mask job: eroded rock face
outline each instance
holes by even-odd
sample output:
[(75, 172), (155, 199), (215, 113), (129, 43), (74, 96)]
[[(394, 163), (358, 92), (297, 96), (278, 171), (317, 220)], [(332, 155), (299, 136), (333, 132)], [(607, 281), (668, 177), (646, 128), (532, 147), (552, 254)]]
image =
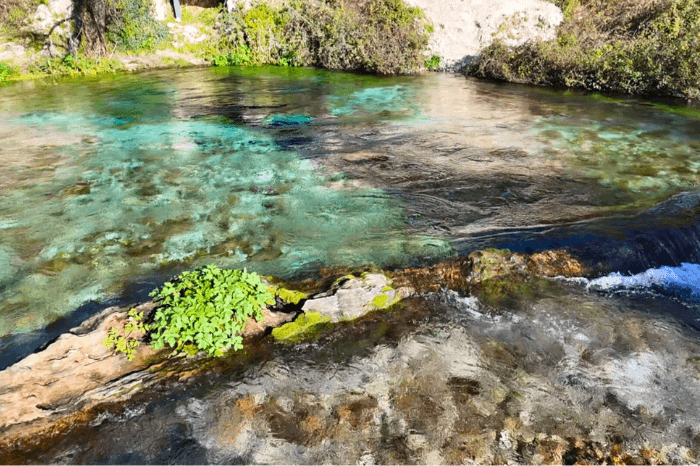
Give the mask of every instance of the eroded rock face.
[(442, 58), (441, 67), (446, 70), (460, 70), (478, 58), (482, 49), (490, 45), (496, 37), (509, 45), (519, 45), (531, 40), (549, 40), (555, 37), (556, 27), (563, 21), (563, 15), (560, 9), (553, 4), (542, 0), (443, 0), (439, 2), (432, 0), (405, 0), (408, 4), (422, 8), (433, 24), (434, 31), (431, 35), (430, 44), (431, 51)]
[[(117, 392), (131, 388), (141, 380), (135, 379), (119, 380), (124, 376), (146, 367), (146, 359), (155, 355), (148, 345), (143, 345), (134, 360), (129, 361), (121, 354), (116, 354), (102, 344), (110, 327), (121, 327), (127, 319), (127, 311), (117, 308), (109, 308), (87, 320), (80, 326), (61, 336), (44, 350), (31, 355), (0, 373), (3, 382), (0, 397), (0, 430), (15, 424), (31, 422), (57, 414), (83, 409), (113, 396)], [(153, 306), (149, 304), (138, 307), (140, 311), (149, 311)]]

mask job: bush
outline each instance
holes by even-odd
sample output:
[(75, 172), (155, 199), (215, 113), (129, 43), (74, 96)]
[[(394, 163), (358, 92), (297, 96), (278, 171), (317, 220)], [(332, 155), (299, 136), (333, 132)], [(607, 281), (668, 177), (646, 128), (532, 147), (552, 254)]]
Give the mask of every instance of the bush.
[(18, 74), (19, 70), (15, 67), (9, 65), (3, 62), (0, 62), (0, 83), (4, 82), (12, 76)]
[(159, 306), (155, 314), (154, 322), (151, 326), (152, 334), (152, 347), (157, 350), (166, 344), (178, 351), (188, 345), (194, 345), (212, 355), (221, 355), (230, 348), (237, 349), (242, 348), (242, 339), (240, 335), (250, 317), (262, 320), (262, 305), (275, 303), (274, 298), (257, 274), (239, 270), (222, 270), (215, 266), (210, 265), (201, 269), (190, 272), (184, 272), (175, 280), (164, 284), (162, 288), (153, 291), (151, 295)]
[(163, 24), (157, 21), (152, 17), (150, 9), (151, 2), (147, 0), (109, 0), (111, 5), (116, 11), (110, 23), (107, 27), (107, 39), (114, 44), (121, 50), (126, 51), (152, 50), (168, 38), (168, 28)]
[[(301, 66), (317, 66), (329, 69), (355, 70), (388, 74), (407, 73), (423, 68), (429, 35), (427, 22), (420, 9), (408, 7), (402, 0), (366, 0), (354, 2), (339, 2), (331, 0), (314, 0), (306, 1), (292, 0), (280, 7), (273, 7), (265, 3), (259, 3), (251, 9), (245, 10), (242, 5), (220, 16), (217, 26), (221, 39), (219, 45), (220, 52), (214, 64), (271, 64)], [(241, 60), (247, 56), (249, 61)]]
[(518, 82), (640, 94), (663, 94), (693, 98), (700, 98), (700, 0), (623, 0), (615, 2), (604, 0), (591, 0), (581, 4), (576, 0), (557, 0), (565, 10), (565, 22), (559, 27), (557, 40), (525, 44), (519, 47), (508, 47), (498, 42), (484, 50), (481, 61), (472, 72), (478, 76)]

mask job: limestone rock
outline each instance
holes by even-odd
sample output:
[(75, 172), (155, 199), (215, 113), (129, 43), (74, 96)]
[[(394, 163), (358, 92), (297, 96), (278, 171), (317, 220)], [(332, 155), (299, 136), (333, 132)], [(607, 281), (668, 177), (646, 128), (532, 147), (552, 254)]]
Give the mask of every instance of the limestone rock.
[[(119, 308), (109, 308), (87, 320), (80, 326), (61, 336), (45, 349), (29, 356), (0, 373), (0, 378), (3, 382), (0, 394), (0, 430), (12, 425), (38, 420), (52, 415), (86, 408), (109, 397), (114, 401), (114, 394), (131, 390), (136, 382), (134, 377), (122, 378), (146, 367), (146, 360), (154, 354), (148, 345), (141, 345), (134, 361), (129, 361), (121, 354), (116, 354), (102, 344), (110, 327), (123, 325), (127, 318), (127, 311)], [(138, 307), (139, 311), (149, 311), (154, 305), (150, 303)]]
[(432, 0), (405, 0), (409, 4), (421, 8), (432, 22), (434, 27), (429, 46), (432, 52), (442, 58), (441, 67), (446, 70), (460, 70), (474, 61), (480, 56), (481, 50), (491, 44), (496, 37), (510, 45), (519, 45), (531, 40), (549, 40), (555, 37), (556, 27), (563, 21), (563, 15), (560, 9), (553, 4), (543, 0), (443, 0), (439, 2)]
[(9, 61), (17, 59), (25, 55), (26, 49), (22, 45), (10, 42), (0, 44), (0, 61)]
[(336, 322), (345, 319), (355, 319), (373, 310), (387, 307), (402, 298), (401, 294), (390, 286), (389, 281), (384, 274), (372, 273), (359, 278), (349, 276), (332, 295), (307, 300), (302, 308), (303, 311), (317, 312), (331, 317), (332, 321)]
[(153, 0), (153, 17), (158, 21), (164, 21), (166, 18), (166, 14), (170, 5), (164, 0)]
[[(29, 29), (34, 33), (47, 35), (56, 24), (71, 17), (73, 6), (72, 0), (49, 0), (47, 5), (42, 4), (38, 6)], [(65, 22), (54, 29), (54, 33), (61, 35), (70, 33), (67, 22)]]

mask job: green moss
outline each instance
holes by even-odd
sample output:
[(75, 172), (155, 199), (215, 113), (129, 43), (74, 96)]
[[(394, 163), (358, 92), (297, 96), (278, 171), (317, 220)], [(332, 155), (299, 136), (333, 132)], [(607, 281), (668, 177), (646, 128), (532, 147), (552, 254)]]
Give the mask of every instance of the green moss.
[(392, 286), (388, 285), (387, 285), (382, 288), (382, 292), (386, 292), (387, 291), (393, 290)]
[(389, 296), (385, 294), (383, 294), (376, 296), (372, 301), (372, 305), (376, 308), (381, 308), (385, 307), (389, 300)]
[(275, 340), (293, 343), (303, 340), (313, 338), (321, 330), (331, 323), (331, 318), (318, 312), (307, 312), (302, 314), (293, 322), (288, 323), (280, 327), (273, 329), (272, 335)]
[(273, 286), (274, 287), (270, 287), (270, 291), (276, 296), (280, 297), (284, 302), (292, 304), (299, 304), (300, 301), (308, 299), (308, 295), (300, 291), (287, 289), (285, 288)]

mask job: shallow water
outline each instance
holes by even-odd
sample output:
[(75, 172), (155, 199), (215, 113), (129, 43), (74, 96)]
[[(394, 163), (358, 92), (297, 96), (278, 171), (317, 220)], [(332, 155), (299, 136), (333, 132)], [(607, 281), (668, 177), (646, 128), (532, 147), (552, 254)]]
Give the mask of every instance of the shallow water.
[(131, 291), (158, 283), (179, 270), (209, 262), (288, 277), (307, 275), (325, 266), (371, 263), (386, 267), (421, 263), (508, 241), (499, 236), (515, 231), (515, 243), (526, 230), (618, 215), (651, 205), (700, 182), (700, 119), (674, 114), (631, 100), (604, 100), (525, 87), (493, 85), (447, 75), (383, 78), (294, 69), (177, 70), (48, 83), (21, 83), (0, 89), (0, 159), (0, 241), (0, 335), (35, 330), (93, 301), (129, 300)]
[[(515, 309), (491, 307), (448, 291), (411, 301), (400, 315), (376, 315), (313, 343), (291, 348), (258, 341), (254, 361), (237, 363), (209, 379), (167, 389), (66, 438), (46, 452), (27, 452), (26, 461), (88, 463), (283, 462), (544, 462), (548, 457), (533, 444), (538, 435), (579, 436), (594, 444), (667, 445), (667, 458), (697, 458), (700, 305), (697, 298), (700, 245), (694, 193), (662, 203), (675, 194), (696, 189), (700, 181), (700, 120), (690, 108), (656, 106), (631, 98), (614, 99), (519, 86), (490, 84), (444, 74), (387, 78), (282, 68), (204, 69), (162, 71), (51, 83), (21, 83), (0, 89), (0, 330), (3, 368), (106, 305), (143, 300), (151, 289), (181, 270), (210, 262), (290, 278), (308, 277), (327, 266), (373, 264), (383, 267), (424, 265), (478, 248), (504, 246), (523, 251), (565, 246), (605, 271), (605, 277), (558, 283), (548, 294)], [(580, 448), (548, 438), (537, 442), (570, 451)]]

